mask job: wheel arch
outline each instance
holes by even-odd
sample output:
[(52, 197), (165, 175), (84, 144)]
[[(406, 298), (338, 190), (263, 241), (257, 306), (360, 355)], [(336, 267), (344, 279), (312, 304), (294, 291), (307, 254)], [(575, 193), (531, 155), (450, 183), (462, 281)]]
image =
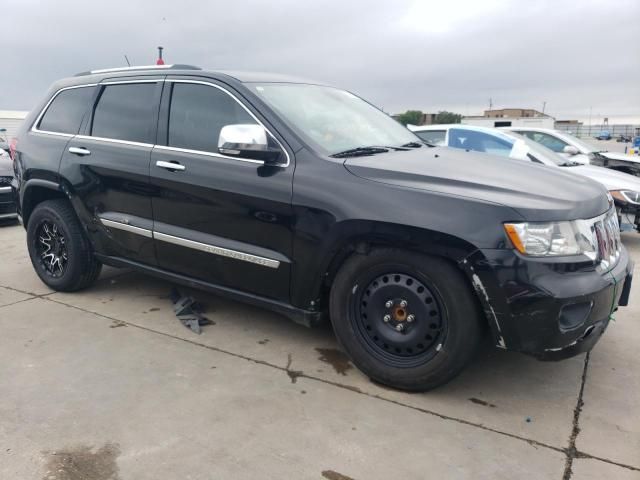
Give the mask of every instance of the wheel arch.
[(68, 195), (64, 192), (59, 184), (52, 181), (40, 179), (30, 179), (25, 183), (24, 187), (21, 191), (20, 198), (20, 208), (23, 224), (26, 228), (31, 214), (37, 205), (47, 200), (58, 199), (69, 199)]
[[(478, 249), (472, 244), (450, 234), (428, 229), (386, 222), (355, 220), (350, 220), (338, 223), (330, 234), (325, 236), (318, 248), (305, 255), (294, 273), (292, 295), (293, 303), (304, 308), (321, 309), (326, 308), (329, 290), (339, 269), (352, 254), (367, 254), (373, 248), (400, 248), (418, 253), (436, 256), (447, 260), (459, 268), (459, 262)], [(303, 272), (318, 272), (314, 276)]]

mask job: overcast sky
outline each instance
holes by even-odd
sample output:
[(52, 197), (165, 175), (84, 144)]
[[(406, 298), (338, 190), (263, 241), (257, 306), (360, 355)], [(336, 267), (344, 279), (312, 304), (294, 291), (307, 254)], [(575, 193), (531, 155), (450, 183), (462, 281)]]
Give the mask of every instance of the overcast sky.
[(528, 107), (540, 110), (546, 100), (546, 111), (560, 119), (588, 119), (591, 106), (594, 123), (604, 116), (618, 123), (629, 121), (640, 123), (640, 0), (539, 0), (535, 1), (467, 0), (378, 1), (366, 0), (312, 1), (308, 0), (222, 1), (110, 0), (102, 3), (82, 0), (0, 0), (0, 56), (0, 109), (30, 110), (54, 80), (85, 70), (125, 65), (124, 53), (134, 65), (155, 63), (157, 45), (164, 45), (166, 63), (189, 63), (212, 69), (237, 69), (287, 73), (327, 82), (353, 91), (393, 114), (410, 108), (431, 112), (446, 109), (469, 115), (481, 114), (492, 98), (494, 107)]

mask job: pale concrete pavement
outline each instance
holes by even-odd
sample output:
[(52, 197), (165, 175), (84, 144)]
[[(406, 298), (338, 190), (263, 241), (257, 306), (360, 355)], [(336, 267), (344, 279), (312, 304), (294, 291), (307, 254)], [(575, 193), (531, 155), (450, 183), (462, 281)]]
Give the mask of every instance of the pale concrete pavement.
[[(27, 256), (23, 229), (18, 226), (0, 227), (0, 472), (0, 479), (111, 480), (178, 478), (370, 479), (385, 478), (565, 478), (580, 479), (603, 478), (640, 479), (640, 282), (635, 282), (631, 307), (623, 308), (587, 361), (584, 355), (559, 363), (542, 363), (518, 354), (485, 348), (471, 366), (451, 384), (427, 394), (406, 394), (374, 385), (338, 353), (330, 328), (306, 329), (274, 314), (199, 292), (191, 292), (207, 306), (207, 316), (215, 322), (198, 337), (177, 322), (167, 296), (172, 285), (141, 275), (107, 268), (94, 288), (75, 294), (52, 293), (35, 276)], [(635, 258), (640, 260), (640, 234), (626, 234), (623, 239)], [(574, 417), (581, 398), (584, 404)]]

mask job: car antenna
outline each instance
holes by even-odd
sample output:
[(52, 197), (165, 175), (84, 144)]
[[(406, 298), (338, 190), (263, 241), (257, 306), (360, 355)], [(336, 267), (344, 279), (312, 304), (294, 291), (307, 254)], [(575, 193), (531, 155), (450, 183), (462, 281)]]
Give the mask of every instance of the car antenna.
[(126, 54), (124, 54), (124, 57), (126, 61), (128, 66), (130, 67), (131, 65), (129, 60)]

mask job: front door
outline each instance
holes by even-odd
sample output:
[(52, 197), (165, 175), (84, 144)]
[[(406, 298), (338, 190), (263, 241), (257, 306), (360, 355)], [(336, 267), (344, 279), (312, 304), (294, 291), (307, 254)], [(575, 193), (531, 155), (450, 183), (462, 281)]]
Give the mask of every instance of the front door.
[(83, 132), (70, 140), (61, 162), (61, 173), (72, 185), (76, 201), (87, 216), (93, 219), (88, 231), (99, 252), (111, 256), (124, 258), (147, 264), (155, 264), (155, 254), (152, 236), (153, 221), (149, 172), (151, 150), (155, 142), (158, 108), (163, 81), (161, 77), (153, 79), (147, 77), (139, 80), (124, 80), (112, 79), (101, 83), (95, 97), (95, 103)]
[[(261, 161), (235, 158), (219, 154), (218, 137), (223, 126), (261, 123), (255, 113), (244, 105), (237, 94), (233, 94), (227, 86), (215, 82), (167, 78), (163, 94), (159, 125), (158, 145), (153, 149), (151, 159), (151, 182), (153, 186), (154, 237), (159, 267), (225, 287), (284, 301), (289, 301), (289, 282), (292, 247), (292, 192), (293, 164), (288, 160), (280, 166), (264, 166)], [(272, 140), (282, 149), (284, 143), (271, 136)], [(283, 150), (283, 159), (289, 159), (292, 154)]]

